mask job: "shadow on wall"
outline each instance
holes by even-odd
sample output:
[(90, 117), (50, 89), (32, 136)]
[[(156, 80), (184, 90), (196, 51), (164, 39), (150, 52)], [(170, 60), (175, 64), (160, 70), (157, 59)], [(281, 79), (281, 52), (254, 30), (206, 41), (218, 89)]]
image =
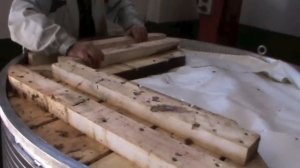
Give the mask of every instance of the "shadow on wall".
[(0, 70), (6, 65), (9, 61), (17, 56), (22, 53), (22, 47), (19, 45), (13, 42), (9, 39), (0, 39)]

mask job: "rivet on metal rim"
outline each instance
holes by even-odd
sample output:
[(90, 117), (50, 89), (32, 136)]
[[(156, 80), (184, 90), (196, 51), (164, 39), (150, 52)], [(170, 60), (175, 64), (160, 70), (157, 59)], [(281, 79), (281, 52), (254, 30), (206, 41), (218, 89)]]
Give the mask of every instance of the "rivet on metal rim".
[(257, 53), (260, 55), (266, 55), (268, 51), (267, 47), (264, 45), (259, 45), (257, 49)]

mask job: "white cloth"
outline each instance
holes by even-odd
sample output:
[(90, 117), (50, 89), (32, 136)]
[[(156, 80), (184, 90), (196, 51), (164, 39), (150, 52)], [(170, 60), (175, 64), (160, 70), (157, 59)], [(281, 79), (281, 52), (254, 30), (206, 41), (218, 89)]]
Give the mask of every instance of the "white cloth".
[[(217, 54), (185, 50), (187, 58), (187, 65), (168, 73), (137, 80), (138, 83), (171, 96), (185, 101), (198, 106), (207, 110), (235, 120), (243, 127), (255, 131), (261, 135), (261, 140), (259, 148), (259, 152), (270, 168), (298, 168), (300, 159), (300, 89), (300, 74), (294, 69), (284, 62), (268, 58), (257, 58), (248, 56)], [(263, 72), (268, 74), (268, 77), (259, 73), (256, 72)]]

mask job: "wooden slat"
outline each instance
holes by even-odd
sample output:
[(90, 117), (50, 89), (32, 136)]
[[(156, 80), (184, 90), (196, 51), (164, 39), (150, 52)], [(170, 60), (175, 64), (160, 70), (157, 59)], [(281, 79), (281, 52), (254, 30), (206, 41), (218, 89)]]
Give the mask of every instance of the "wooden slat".
[[(100, 40), (96, 40), (92, 42), (95, 45), (101, 48), (101, 49), (110, 48), (118, 47), (123, 45), (127, 45), (134, 44), (135, 42), (133, 38), (128, 36), (123, 36), (125, 37), (119, 37), (107, 39)], [(166, 36), (165, 34), (157, 33), (149, 33), (148, 36), (148, 41), (151, 41), (158, 40), (166, 38)]]
[[(127, 65), (120, 63), (122, 64), (117, 64), (102, 68), (101, 68), (97, 71), (107, 72), (105, 73), (112, 74), (117, 74), (127, 72), (131, 72), (136, 70), (134, 68)], [(141, 58), (144, 59), (146, 58)]]
[[(136, 59), (150, 56), (161, 52), (168, 51), (172, 49), (176, 49), (179, 43), (178, 39), (171, 38), (168, 38), (160, 40), (134, 44), (120, 47), (104, 49), (102, 51), (104, 55), (104, 59), (101, 63), (101, 67), (106, 67), (106, 66), (115, 64), (122, 63)], [(70, 57), (59, 57), (57, 62), (64, 62), (70, 60), (74, 60), (74, 58)]]
[(30, 128), (36, 128), (38, 127), (55, 121), (59, 119), (52, 114), (53, 113), (48, 113), (43, 111), (38, 107), (29, 102), (17, 97), (11, 97), (10, 100), (12, 107), (17, 113), (17, 114)]
[(33, 95), (40, 96), (49, 111), (53, 113), (62, 119), (86, 134), (109, 147), (111, 149), (142, 167), (180, 167), (184, 168), (203, 167), (214, 167), (217, 165), (224, 167), (229, 167), (227, 163), (223, 162), (212, 156), (183, 144), (127, 117), (107, 107), (92, 100), (88, 97), (65, 88), (61, 85), (43, 77), (29, 70), (22, 66), (12, 66), (9, 71), (9, 79), (13, 87), (22, 91), (30, 97)]
[(43, 76), (50, 78), (52, 78), (52, 74), (51, 65), (49, 64), (47, 65), (42, 65), (32, 66), (28, 66), (28, 68), (42, 75)]
[(154, 54), (156, 54), (160, 52), (166, 51), (177, 48), (179, 41), (178, 39), (170, 38), (165, 38), (167, 39), (158, 40), (147, 42), (134, 44), (127, 46), (117, 48), (113, 48), (103, 49), (102, 51), (104, 55), (104, 60), (101, 64), (101, 67), (118, 63), (120, 63), (124, 62), (143, 57), (150, 56)]
[(90, 164), (90, 168), (140, 168), (132, 162), (129, 161), (123, 157), (115, 153), (113, 153), (101, 159), (91, 165)]
[(130, 80), (136, 79), (152, 75), (160, 74), (168, 71), (172, 69), (177, 67), (182, 66), (185, 64), (185, 56), (183, 52), (176, 50), (172, 51), (161, 54), (159, 54), (152, 56), (135, 60), (122, 63), (123, 64), (118, 64), (106, 67), (106, 68), (99, 69), (98, 71), (104, 72), (110, 74), (114, 74), (123, 78)]
[(107, 148), (96, 141), (87, 137), (86, 135), (80, 132), (61, 120), (60, 120), (53, 116), (53, 114), (45, 111), (39, 107), (32, 103), (21, 98), (17, 97), (14, 97), (9, 100), (12, 106), (20, 117), (27, 125), (31, 127), (36, 134), (42, 138), (48, 143), (56, 148), (60, 151), (76, 160), (80, 161), (81, 163), (88, 164), (92, 163), (112, 152)]
[[(268, 167), (262, 158), (258, 155), (252, 160), (248, 162), (245, 166), (241, 166), (241, 165), (235, 163), (229, 159), (223, 156), (204, 149), (202, 148), (198, 145), (194, 143), (191, 139), (178, 136), (172, 132), (169, 132), (156, 125), (151, 123), (148, 121), (140, 118), (134, 115), (133, 114), (111, 105), (107, 103), (105, 103), (106, 106), (119, 112), (120, 113), (137, 121), (140, 123), (142, 123), (146, 126), (159, 132), (173, 139), (180, 141), (180, 143), (185, 144), (194, 148), (199, 151), (206, 153), (213, 156), (218, 160), (221, 160), (226, 163), (231, 167), (238, 167), (243, 168), (241, 167), (248, 168), (266, 168)], [(219, 163), (218, 163), (214, 166), (220, 165), (219, 166), (223, 164)], [(120, 162), (124, 162), (124, 159), (123, 161), (122, 157)], [(127, 163), (127, 164), (131, 165), (131, 162)], [(111, 163), (114, 161), (108, 161)], [(114, 159), (118, 159), (118, 156), (117, 158)]]
[(82, 163), (86, 164), (90, 164), (104, 157), (111, 152), (108, 148), (102, 145), (96, 141), (90, 138), (85, 135), (61, 120), (53, 122), (34, 129), (34, 131), (48, 143), (52, 145), (59, 150), (69, 156), (76, 160), (80, 161)]
[(52, 67), (54, 75), (57, 79), (61, 80), (81, 90), (94, 96), (107, 101), (112, 104), (128, 111), (165, 129), (187, 138), (191, 138), (196, 143), (203, 147), (228, 158), (240, 164), (244, 164), (256, 155), (259, 141), (259, 135), (239, 127), (239, 125), (234, 121), (206, 111), (196, 107), (191, 107), (187, 104), (158, 93), (122, 79), (100, 72), (98, 72), (90, 68), (72, 61), (54, 64)]

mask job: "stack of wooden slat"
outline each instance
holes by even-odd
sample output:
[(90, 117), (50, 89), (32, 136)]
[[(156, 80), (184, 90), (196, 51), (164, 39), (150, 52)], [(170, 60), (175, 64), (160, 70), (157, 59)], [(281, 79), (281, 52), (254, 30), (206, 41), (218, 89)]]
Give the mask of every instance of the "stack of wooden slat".
[[(12, 86), (22, 95), (38, 106), (29, 106), (34, 109), (34, 115), (30, 115), (24, 110), (28, 103), (19, 98), (12, 98), (12, 103), (21, 118), (37, 133), (58, 149), (72, 157), (92, 167), (121, 167), (120, 164), (130, 167), (184, 167), (188, 168), (199, 167), (267, 167), (257, 153), (259, 141), (259, 134), (241, 128), (236, 122), (167, 96), (144, 87), (115, 75), (120, 75), (129, 79), (148, 75), (150, 70), (158, 74), (157, 65), (170, 68), (180, 65), (184, 60), (184, 56), (177, 48), (179, 41), (159, 34), (151, 34), (149, 42), (136, 44), (129, 38), (118, 38), (93, 42), (102, 48), (105, 55), (102, 69), (96, 70), (74, 61), (66, 58), (60, 59), (58, 63), (53, 64), (51, 74), (48, 69), (44, 70), (48, 72), (46, 77), (38, 73), (39, 68), (29, 68), (22, 65), (15, 65), (9, 69), (9, 79)], [(71, 138), (75, 140), (67, 144), (65, 140)], [(67, 123), (78, 130), (75, 130), (65, 124)]]

